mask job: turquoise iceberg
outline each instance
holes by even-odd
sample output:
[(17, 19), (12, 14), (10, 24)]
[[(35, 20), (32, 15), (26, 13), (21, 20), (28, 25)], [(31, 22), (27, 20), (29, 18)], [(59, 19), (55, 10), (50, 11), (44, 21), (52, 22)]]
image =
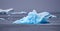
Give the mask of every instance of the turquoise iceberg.
[(22, 19), (17, 20), (12, 23), (15, 24), (42, 24), (49, 23), (48, 20), (50, 18), (55, 17), (57, 16), (52, 15), (48, 12), (37, 13), (36, 10), (31, 11), (33, 12), (29, 12), (27, 16), (22, 18)]

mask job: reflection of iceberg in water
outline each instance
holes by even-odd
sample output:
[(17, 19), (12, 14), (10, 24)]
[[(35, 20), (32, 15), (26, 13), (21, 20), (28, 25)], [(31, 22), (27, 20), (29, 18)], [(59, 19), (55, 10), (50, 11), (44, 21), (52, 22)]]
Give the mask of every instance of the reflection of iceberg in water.
[(46, 12), (38, 13), (34, 10), (31, 12), (29, 12), (27, 16), (22, 18), (22, 19), (14, 21), (13, 23), (16, 24), (39, 24), (44, 23), (42, 24), (49, 23), (47, 20), (52, 17), (56, 17), (56, 16), (49, 14), (51, 13)]

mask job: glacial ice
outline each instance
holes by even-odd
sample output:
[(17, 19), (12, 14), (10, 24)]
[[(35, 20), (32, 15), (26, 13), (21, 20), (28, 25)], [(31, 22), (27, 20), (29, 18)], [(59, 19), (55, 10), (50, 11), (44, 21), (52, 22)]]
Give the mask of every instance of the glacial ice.
[(51, 14), (48, 12), (37, 13), (36, 10), (31, 11), (33, 12), (29, 12), (27, 16), (22, 18), (22, 19), (17, 20), (12, 23), (15, 24), (44, 24), (49, 23), (48, 20), (49, 18), (56, 17), (56, 16)]

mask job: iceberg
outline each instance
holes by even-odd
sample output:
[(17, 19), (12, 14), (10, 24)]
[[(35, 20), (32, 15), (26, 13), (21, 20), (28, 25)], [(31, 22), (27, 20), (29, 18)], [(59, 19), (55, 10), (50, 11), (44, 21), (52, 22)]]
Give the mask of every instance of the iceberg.
[(53, 17), (57, 17), (56, 16), (49, 13), (50, 12), (45, 12), (37, 13), (36, 10), (31, 11), (33, 12), (29, 12), (27, 16), (22, 18), (22, 19), (17, 20), (12, 23), (15, 24), (44, 24), (49, 23), (48, 20), (49, 19)]

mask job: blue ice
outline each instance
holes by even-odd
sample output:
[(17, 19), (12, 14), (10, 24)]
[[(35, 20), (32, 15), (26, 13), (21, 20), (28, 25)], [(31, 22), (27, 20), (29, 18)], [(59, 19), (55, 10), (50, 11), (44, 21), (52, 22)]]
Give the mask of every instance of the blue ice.
[(57, 17), (56, 16), (49, 13), (50, 12), (45, 12), (37, 13), (36, 10), (31, 11), (33, 12), (29, 12), (27, 16), (22, 18), (22, 19), (17, 20), (12, 23), (15, 24), (44, 24), (49, 23), (48, 19), (53, 17)]

